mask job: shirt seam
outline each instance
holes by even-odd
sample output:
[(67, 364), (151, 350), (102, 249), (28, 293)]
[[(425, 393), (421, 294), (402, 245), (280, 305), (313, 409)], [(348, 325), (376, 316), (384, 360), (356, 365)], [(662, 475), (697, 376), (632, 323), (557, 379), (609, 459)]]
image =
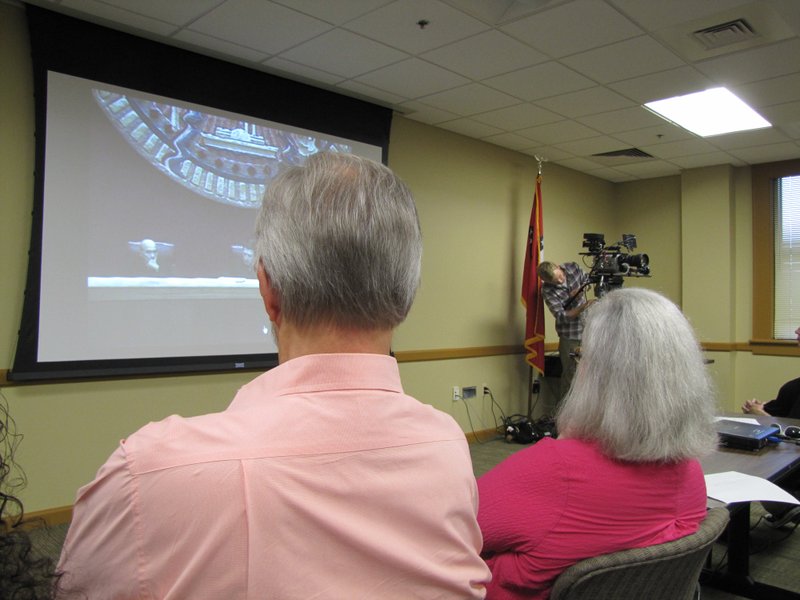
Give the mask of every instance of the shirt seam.
[(252, 456), (242, 457), (239, 451), (236, 456), (201, 459), (160, 467), (151, 468), (135, 472), (132, 476), (135, 477), (177, 468), (186, 467), (192, 465), (237, 461), (241, 463), (248, 460), (254, 460), (300, 458), (354, 454), (366, 452), (425, 445), (458, 442), (466, 442), (463, 437), (448, 438), (407, 443), (355, 448), (346, 450), (326, 451), (299, 453), (295, 449), (283, 453), (267, 455), (256, 453)]
[(133, 516), (133, 522), (135, 542), (134, 542), (137, 561), (137, 580), (140, 591), (140, 597), (145, 598), (151, 597), (147, 592), (147, 578), (145, 574), (145, 567), (146, 563), (143, 548), (144, 544), (142, 523), (137, 478), (132, 465), (133, 459), (123, 447), (123, 451), (125, 454), (125, 463), (131, 487), (131, 509)]

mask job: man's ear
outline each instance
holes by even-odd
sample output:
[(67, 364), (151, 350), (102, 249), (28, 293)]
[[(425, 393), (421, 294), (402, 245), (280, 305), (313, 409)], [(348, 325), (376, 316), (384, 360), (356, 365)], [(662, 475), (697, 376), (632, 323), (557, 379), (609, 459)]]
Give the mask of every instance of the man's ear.
[(280, 325), (281, 309), (281, 305), (279, 296), (273, 287), (270, 278), (260, 261), (257, 268), (257, 275), (259, 283), (259, 290), (267, 313), (271, 322)]

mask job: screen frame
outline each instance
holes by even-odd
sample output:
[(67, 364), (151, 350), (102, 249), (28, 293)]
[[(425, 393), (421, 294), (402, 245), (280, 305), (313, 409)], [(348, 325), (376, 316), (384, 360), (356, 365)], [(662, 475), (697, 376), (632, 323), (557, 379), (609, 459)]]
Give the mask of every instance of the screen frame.
[[(367, 143), (382, 148), (382, 162), (387, 163), (392, 113), (391, 109), (186, 50), (97, 25), (32, 5), (26, 5), (33, 69), (35, 120), (35, 161), (32, 221), (27, 279), (14, 365), (7, 375), (10, 381), (23, 382), (216, 372), (243, 370), (264, 370), (278, 365), (278, 353), (235, 355), (229, 354), (128, 359), (39, 362), (38, 355), (39, 319), (43, 233), (47, 90), (48, 72), (53, 71), (209, 107)], [(220, 82), (237, 82), (222, 86)]]

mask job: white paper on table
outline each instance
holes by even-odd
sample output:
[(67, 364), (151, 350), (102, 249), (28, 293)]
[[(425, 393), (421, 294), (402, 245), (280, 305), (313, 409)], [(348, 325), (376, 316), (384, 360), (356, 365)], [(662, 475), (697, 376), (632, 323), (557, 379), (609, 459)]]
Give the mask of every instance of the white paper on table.
[(736, 502), (757, 501), (774, 501), (800, 505), (800, 501), (791, 494), (766, 479), (733, 471), (728, 472), (705, 475), (708, 497), (718, 500), (727, 504)]
[(756, 425), (761, 425), (757, 419), (749, 417), (725, 417), (716, 417), (714, 421), (726, 420), (739, 422)]

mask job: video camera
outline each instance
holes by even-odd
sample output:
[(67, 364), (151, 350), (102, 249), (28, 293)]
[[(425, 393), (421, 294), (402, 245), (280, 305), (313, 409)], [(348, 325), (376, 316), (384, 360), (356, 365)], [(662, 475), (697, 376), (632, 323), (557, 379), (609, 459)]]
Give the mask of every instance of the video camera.
[(608, 291), (622, 287), (625, 277), (642, 277), (650, 275), (649, 259), (647, 254), (631, 254), (637, 245), (635, 234), (623, 234), (623, 239), (612, 246), (606, 246), (604, 235), (595, 233), (585, 233), (582, 247), (588, 249), (580, 255), (593, 257), (593, 262), (588, 276), (590, 284), (594, 285), (595, 296), (599, 298), (605, 295)]

